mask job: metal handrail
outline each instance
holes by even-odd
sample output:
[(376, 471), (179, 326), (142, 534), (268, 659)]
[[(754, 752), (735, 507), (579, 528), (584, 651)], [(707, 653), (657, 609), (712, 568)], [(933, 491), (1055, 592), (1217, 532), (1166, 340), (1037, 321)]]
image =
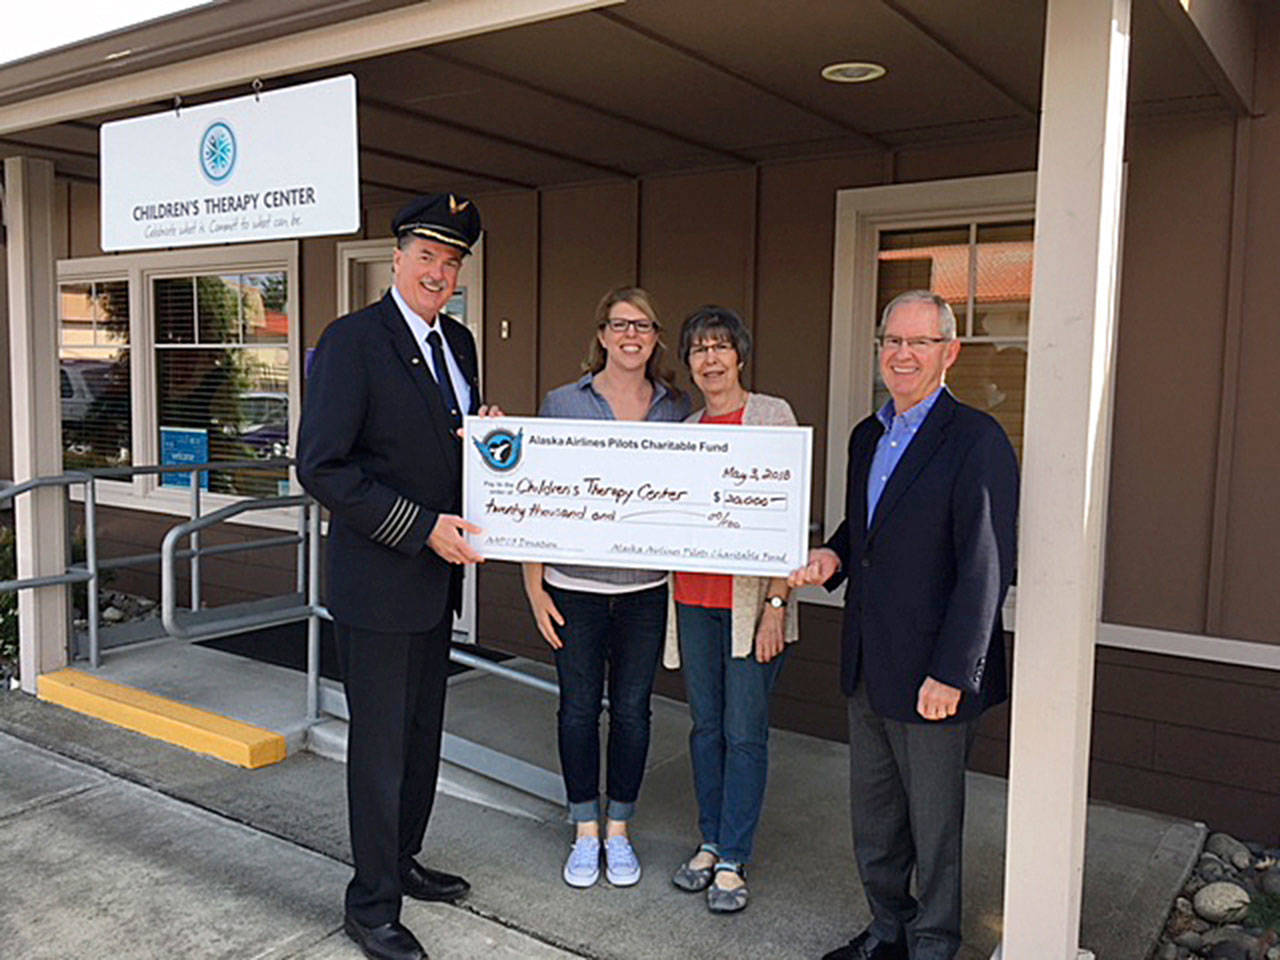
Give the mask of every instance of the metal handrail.
[[(298, 506), (308, 513), (312, 512), (312, 499), (306, 495), (291, 496), (247, 501), (230, 505), (171, 528), (163, 538), (161, 550), (161, 621), (169, 634), (182, 639), (194, 639), (256, 626), (266, 626), (295, 621), (311, 614), (311, 603), (269, 612), (240, 615), (201, 625), (181, 622), (177, 617), (176, 576), (177, 543), (188, 536), (194, 537), (200, 531), (243, 513), (276, 508)], [(193, 544), (192, 549), (183, 552), (194, 559), (217, 551), (219, 547), (201, 548)], [(271, 539), (295, 542), (294, 536)], [(246, 547), (258, 548), (262, 540)]]
[[(307, 720), (313, 722), (319, 719), (320, 619), (333, 619), (319, 598), (320, 572), (321, 511), (317, 502), (306, 494), (241, 501), (208, 514), (200, 515), (200, 476), (207, 471), (289, 468), (295, 464), (292, 458), (85, 469), (48, 477), (39, 477), (0, 489), (0, 504), (38, 488), (84, 484), (86, 561), (68, 565), (65, 573), (0, 581), (0, 593), (47, 586), (88, 583), (89, 660), (94, 668), (100, 667), (98, 582), (102, 571), (160, 561), (162, 586), (161, 619), (168, 634), (180, 639), (191, 639), (307, 620)], [(178, 617), (176, 562), (187, 559), (191, 565), (191, 610), (200, 610), (200, 558), (296, 544), (298, 548), (298, 593), (306, 592), (306, 603), (198, 623), (184, 622)], [(97, 554), (97, 481), (184, 472), (190, 475), (192, 519), (168, 530), (158, 553), (136, 554), (99, 561)], [(298, 533), (233, 544), (199, 545), (199, 532), (233, 517), (249, 512), (300, 506)], [(450, 660), (556, 695), (558, 684), (458, 650), (450, 650)], [(192, 540), (189, 549), (178, 550), (177, 543), (188, 536)]]
[[(92, 484), (92, 478), (83, 472), (68, 472), (57, 476), (33, 478), (18, 484), (9, 485), (0, 491), (0, 504), (20, 495), (37, 489), (57, 486), (65, 488), (73, 484), (84, 483), (87, 490)], [(54, 574), (0, 581), (0, 593), (16, 592), (23, 589), (85, 582), (94, 579), (94, 574), (69, 568), (62, 574)]]
[[(192, 494), (192, 519), (199, 518), (201, 480), (203, 473), (212, 471), (286, 469), (294, 465), (292, 457), (230, 461), (209, 461), (193, 464), (147, 465), (82, 469), (46, 477), (37, 477), (0, 489), (0, 505), (36, 489), (52, 487), (67, 488), (75, 484), (84, 484), (85, 559), (84, 563), (69, 563), (63, 573), (0, 581), (0, 594), (50, 586), (87, 583), (87, 614), (90, 664), (96, 669), (100, 665), (98, 585), (103, 570), (163, 561), (163, 553), (136, 554), (99, 562), (97, 555), (97, 482), (101, 480), (120, 480), (142, 475), (189, 474)], [(200, 557), (289, 545), (298, 545), (298, 581), (302, 583), (306, 558), (306, 518), (304, 509), (297, 534), (268, 538), (241, 544), (222, 544), (201, 550), (196, 532), (190, 550), (176, 552), (176, 556), (191, 561), (191, 598), (193, 610), (200, 609)], [(253, 501), (255, 509), (303, 504), (304, 496)], [(220, 518), (225, 519), (224, 511), (218, 511)]]

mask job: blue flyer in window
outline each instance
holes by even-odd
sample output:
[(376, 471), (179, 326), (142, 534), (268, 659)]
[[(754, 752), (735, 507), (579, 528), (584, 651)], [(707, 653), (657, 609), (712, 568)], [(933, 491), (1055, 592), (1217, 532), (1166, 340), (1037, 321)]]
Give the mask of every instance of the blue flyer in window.
[[(169, 427), (161, 426), (160, 430), (161, 446), (161, 466), (206, 463), (209, 459), (209, 444), (208, 431), (204, 429)], [(161, 474), (161, 486), (186, 488), (190, 486), (190, 474), (176, 472)], [(201, 474), (201, 490), (209, 490), (209, 473), (206, 471)]]

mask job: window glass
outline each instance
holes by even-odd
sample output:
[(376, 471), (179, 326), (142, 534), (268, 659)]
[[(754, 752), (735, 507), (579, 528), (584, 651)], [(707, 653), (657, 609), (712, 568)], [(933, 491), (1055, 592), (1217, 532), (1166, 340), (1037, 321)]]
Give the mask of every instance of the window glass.
[(155, 322), (155, 337), (157, 345), (172, 343), (195, 343), (195, 305), (193, 280), (189, 277), (177, 278), (158, 278), (153, 281), (154, 314)]
[(68, 469), (129, 466), (132, 461), (128, 283), (124, 280), (108, 280), (59, 284), (59, 341), (61, 417), (64, 466)]
[[(203, 275), (155, 280), (156, 331), (167, 329), (193, 340), (156, 340), (157, 407), (161, 463), (266, 459), (288, 455), (288, 420), (287, 278), (285, 273)], [(272, 496), (287, 489), (286, 469), (214, 471), (202, 481), (210, 491), (247, 496)], [(165, 475), (164, 486), (188, 486), (188, 474)]]

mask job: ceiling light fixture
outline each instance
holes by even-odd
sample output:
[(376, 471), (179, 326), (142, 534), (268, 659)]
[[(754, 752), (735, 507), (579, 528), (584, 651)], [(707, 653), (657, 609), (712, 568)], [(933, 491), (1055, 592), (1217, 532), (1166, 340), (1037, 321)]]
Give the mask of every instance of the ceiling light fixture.
[(887, 73), (886, 69), (883, 65), (872, 62), (850, 61), (829, 64), (821, 69), (821, 76), (826, 80), (837, 83), (860, 83), (867, 82), (881, 78)]
[(104, 61), (111, 61), (124, 58), (130, 56), (133, 52), (132, 48), (126, 48), (126, 49), (115, 51), (104, 56)]

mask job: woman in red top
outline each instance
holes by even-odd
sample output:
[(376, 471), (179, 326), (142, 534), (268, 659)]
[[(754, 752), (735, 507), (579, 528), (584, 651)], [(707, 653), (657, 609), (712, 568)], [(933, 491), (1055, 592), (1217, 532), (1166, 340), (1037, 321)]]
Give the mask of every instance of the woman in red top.
[[(795, 619), (789, 615), (787, 579), (678, 572), (674, 576), (675, 617), (670, 617), (664, 665), (682, 667), (693, 724), (690, 747), (702, 845), (673, 875), (674, 885), (689, 892), (706, 891), (710, 911), (731, 914), (745, 908), (748, 897), (744, 869), (750, 858), (761, 811), (767, 773), (768, 701), (783, 662), (787, 642), (796, 638)], [(739, 315), (725, 308), (706, 306), (695, 311), (683, 322), (679, 351), (706, 403), (688, 418), (690, 422), (763, 425), (795, 425), (795, 418), (786, 400), (747, 391), (739, 377), (751, 349), (750, 333)]]

